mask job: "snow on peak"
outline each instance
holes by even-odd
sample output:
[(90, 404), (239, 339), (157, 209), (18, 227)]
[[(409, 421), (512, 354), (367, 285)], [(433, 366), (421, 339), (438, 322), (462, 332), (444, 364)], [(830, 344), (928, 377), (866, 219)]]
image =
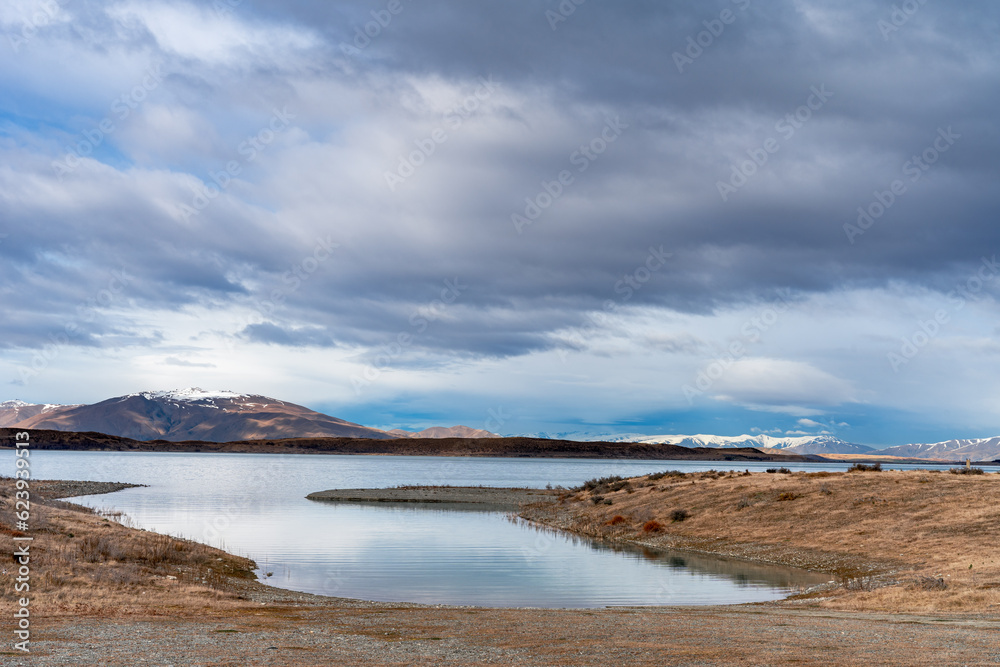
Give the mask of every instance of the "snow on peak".
[(259, 395), (239, 393), (227, 390), (205, 390), (198, 387), (188, 387), (190, 388), (161, 391), (147, 391), (130, 394), (117, 398), (119, 402), (132, 398), (141, 397), (151, 401), (169, 402), (179, 406), (185, 404), (196, 404), (200, 407), (225, 409), (215, 404), (215, 400), (230, 401), (243, 409), (258, 407), (266, 408), (270, 405), (288, 405), (283, 401)]
[(224, 390), (212, 390), (208, 391), (197, 387), (162, 391), (149, 391), (130, 394), (123, 398), (128, 398), (140, 396), (150, 400), (167, 400), (192, 402), (219, 399), (235, 399), (248, 398), (250, 395)]
[(27, 407), (33, 404), (17, 399), (2, 402), (0, 402), (0, 408), (14, 408)]
[(647, 436), (636, 441), (648, 444), (669, 444), (687, 446), (694, 446), (726, 448), (731, 447), (759, 447), (783, 449), (809, 444), (818, 443), (834, 444), (844, 442), (835, 437), (827, 435), (818, 435), (775, 437), (764, 434), (757, 435), (721, 436), (702, 434), (695, 435), (669, 435)]

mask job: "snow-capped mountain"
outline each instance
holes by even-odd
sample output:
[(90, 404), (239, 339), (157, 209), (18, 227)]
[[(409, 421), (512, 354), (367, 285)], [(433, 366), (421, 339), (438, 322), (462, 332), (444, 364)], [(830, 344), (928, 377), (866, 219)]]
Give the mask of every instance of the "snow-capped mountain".
[(198, 388), (171, 391), (141, 392), (113, 398), (95, 404), (67, 407), (48, 412), (44, 411), (11, 425), (23, 428), (69, 431), (92, 431), (140, 440), (162, 439), (172, 441), (197, 440), (220, 442), (243, 440), (318, 437), (350, 437), (384, 439), (393, 438), (388, 433), (335, 418), (295, 404), (263, 396), (224, 391), (206, 391)]
[(1000, 436), (988, 438), (970, 439), (955, 439), (942, 442), (925, 444), (910, 444), (891, 447), (879, 450), (878, 454), (920, 458), (936, 458), (952, 460), (961, 460), (968, 458), (975, 460), (991, 460), (1000, 459)]
[(742, 447), (779, 449), (798, 454), (864, 454), (873, 452), (872, 448), (866, 446), (848, 442), (829, 435), (782, 437), (775, 437), (764, 434), (757, 435), (719, 436), (698, 434), (700, 435), (673, 435), (649, 436), (633, 441), (651, 444), (671, 444), (689, 447), (729, 448)]
[(849, 442), (827, 435), (784, 437), (775, 437), (763, 434), (759, 435), (722, 436), (702, 434), (692, 435), (601, 434), (576, 432), (550, 435), (546, 433), (525, 434), (526, 437), (614, 442), (629, 442), (649, 444), (669, 444), (692, 448), (704, 447), (709, 448), (739, 448), (743, 447), (780, 449), (795, 454), (865, 454), (874, 452), (873, 448)]
[(63, 409), (66, 409), (77, 406), (69, 406), (53, 404), (33, 404), (18, 400), (11, 400), (0, 402), (0, 427), (10, 427), (31, 418), (44, 413), (50, 415)]

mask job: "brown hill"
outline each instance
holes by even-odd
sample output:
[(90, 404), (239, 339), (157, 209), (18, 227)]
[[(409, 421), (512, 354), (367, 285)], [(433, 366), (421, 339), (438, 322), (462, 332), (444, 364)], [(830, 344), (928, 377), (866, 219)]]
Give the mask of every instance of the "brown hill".
[(394, 429), (387, 432), (395, 437), (415, 438), (450, 438), (454, 437), (459, 438), (499, 438), (500, 436), (487, 430), (470, 428), (462, 425), (450, 427), (433, 427), (415, 432), (407, 431), (403, 429)]
[(109, 399), (95, 404), (68, 407), (55, 411), (43, 412), (17, 423), (17, 428), (102, 433), (138, 440), (163, 440), (174, 441), (195, 440), (215, 442), (278, 438), (293, 434), (298, 437), (347, 437), (389, 439), (394, 437), (384, 432), (335, 418), (298, 405), (263, 396), (221, 392), (208, 392), (195, 388), (168, 392), (145, 392)]

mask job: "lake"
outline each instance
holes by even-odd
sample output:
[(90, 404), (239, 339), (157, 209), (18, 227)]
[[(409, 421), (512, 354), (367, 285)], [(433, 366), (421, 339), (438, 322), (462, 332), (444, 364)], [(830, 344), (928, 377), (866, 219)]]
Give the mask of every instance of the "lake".
[[(128, 482), (150, 485), (105, 495), (80, 497), (73, 502), (125, 513), (136, 527), (200, 541), (256, 560), (261, 580), (291, 590), (359, 599), (477, 606), (600, 607), (609, 605), (724, 604), (781, 599), (798, 588), (829, 580), (826, 575), (678, 552), (658, 552), (616, 547), (548, 530), (498, 512), (444, 510), (440, 507), (378, 506), (333, 504), (305, 500), (307, 493), (334, 488), (386, 487), (412, 484), (516, 487), (575, 486), (590, 478), (613, 475), (629, 476), (674, 469), (686, 472), (727, 469), (762, 471), (775, 463), (661, 461), (182, 453), (67, 452), (34, 450), (31, 456), (33, 478)], [(845, 470), (846, 464), (806, 463), (785, 465), (792, 470)], [(10, 452), (0, 470), (13, 475), (15, 457)]]

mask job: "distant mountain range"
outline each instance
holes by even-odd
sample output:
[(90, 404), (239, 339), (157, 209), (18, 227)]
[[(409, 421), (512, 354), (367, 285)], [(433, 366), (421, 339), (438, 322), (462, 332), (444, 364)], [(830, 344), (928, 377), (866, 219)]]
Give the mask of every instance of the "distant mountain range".
[(689, 447), (710, 447), (725, 448), (748, 447), (784, 450), (796, 454), (872, 454), (875, 450), (870, 447), (845, 441), (830, 435), (786, 437), (779, 438), (762, 434), (753, 436), (747, 435), (731, 436), (697, 435), (688, 436), (680, 435), (647, 436), (631, 441), (652, 444), (672, 444)]
[(937, 443), (925, 444), (911, 444), (892, 447), (880, 450), (880, 454), (918, 458), (930, 458), (986, 460), (1000, 459), (1000, 437), (976, 439), (955, 439)]
[[(464, 426), (434, 427), (418, 431), (396, 429), (385, 431), (342, 420), (295, 404), (259, 395), (192, 389), (141, 392), (113, 398), (90, 405), (32, 404), (17, 400), (0, 402), (0, 427), (98, 433), (140, 440), (228, 442), (250, 440), (339, 437), (373, 439), (397, 439), (498, 438), (503, 436), (487, 431)], [(1000, 437), (954, 440), (929, 444), (908, 444), (878, 450), (829, 435), (777, 437), (762, 434), (734, 436), (696, 435), (597, 434), (586, 432), (520, 434), (508, 436), (555, 440), (674, 445), (690, 448), (753, 448), (802, 455), (845, 454), (955, 460), (1000, 460)]]
[(789, 437), (778, 438), (766, 435), (717, 436), (713, 435), (668, 435), (626, 434), (599, 434), (584, 432), (520, 434), (526, 437), (538, 437), (571, 440), (598, 440), (612, 442), (629, 442), (649, 444), (670, 444), (693, 448), (740, 448), (777, 449), (797, 454), (867, 454), (876, 452), (873, 448), (845, 441), (829, 435)]
[(800, 455), (817, 454), (847, 454), (954, 460), (958, 461), (967, 458), (982, 461), (1000, 459), (1000, 437), (976, 439), (954, 440), (930, 444), (909, 444), (880, 449), (846, 441), (831, 435), (776, 437), (763, 434), (734, 436), (692, 435), (604, 434), (588, 432), (544, 433), (518, 434), (525, 437), (555, 438), (569, 440), (599, 440), (611, 442), (630, 442), (650, 444), (669, 444), (687, 447), (724, 448), (748, 447), (767, 450), (779, 450)]

